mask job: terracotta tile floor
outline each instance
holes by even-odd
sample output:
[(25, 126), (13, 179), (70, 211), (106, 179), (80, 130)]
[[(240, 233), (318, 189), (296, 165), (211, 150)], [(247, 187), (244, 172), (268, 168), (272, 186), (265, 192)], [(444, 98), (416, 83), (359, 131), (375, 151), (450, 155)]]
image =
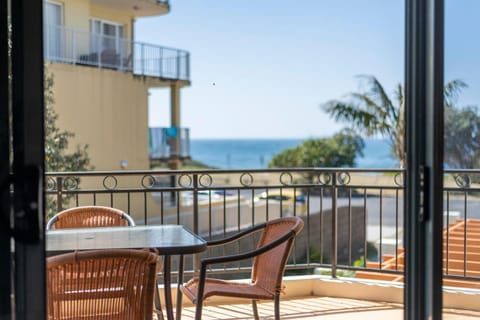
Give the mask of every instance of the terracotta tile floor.
[[(324, 297), (311, 297), (282, 300), (280, 305), (281, 311), (281, 318), (285, 320), (290, 319), (300, 319), (304, 320), (317, 319), (326, 320), (341, 319), (358, 320), (362, 319), (369, 320), (403, 320), (403, 306), (399, 304), (380, 302), (365, 301), (352, 299)], [(251, 305), (247, 303), (243, 304), (221, 305), (209, 305), (208, 301), (204, 310), (202, 320), (222, 320), (245, 319), (253, 319)], [(480, 311), (473, 311), (444, 309), (443, 319), (449, 320), (464, 319), (480, 319)], [(258, 305), (260, 317), (262, 319), (273, 319), (273, 302), (263, 302)], [(193, 319), (195, 310), (194, 307), (185, 307), (182, 312), (182, 319)]]

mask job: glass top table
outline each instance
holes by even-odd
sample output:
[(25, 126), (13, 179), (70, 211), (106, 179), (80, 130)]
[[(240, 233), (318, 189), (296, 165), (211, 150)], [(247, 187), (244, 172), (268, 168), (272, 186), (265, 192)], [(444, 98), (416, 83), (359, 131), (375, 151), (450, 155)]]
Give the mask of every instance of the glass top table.
[(85, 228), (73, 229), (48, 230), (46, 233), (46, 249), (49, 254), (60, 253), (77, 250), (125, 249), (156, 248), (161, 255), (176, 255), (198, 253), (206, 250), (206, 242), (201, 238), (195, 235), (181, 225), (165, 225), (155, 226), (118, 227)]
[[(199, 253), (206, 250), (206, 241), (191, 232), (183, 226), (179, 225), (152, 225), (148, 226), (122, 227), (106, 227), (48, 230), (46, 232), (46, 250), (49, 255), (59, 254), (79, 250), (136, 249), (142, 249), (147, 248), (156, 249), (159, 255), (164, 255), (164, 266), (163, 270), (164, 280), (165, 306), (167, 313), (167, 319), (173, 320), (173, 311), (171, 293), (171, 255), (180, 255), (178, 283), (183, 282), (183, 255), (190, 254)], [(177, 289), (177, 309), (176, 318), (180, 320), (181, 310), (181, 292)]]

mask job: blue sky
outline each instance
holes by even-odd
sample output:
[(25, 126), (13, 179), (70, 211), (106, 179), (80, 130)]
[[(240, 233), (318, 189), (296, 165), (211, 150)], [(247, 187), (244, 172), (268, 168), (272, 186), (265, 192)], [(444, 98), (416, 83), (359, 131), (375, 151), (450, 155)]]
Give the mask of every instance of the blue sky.
[[(188, 50), (191, 54), (191, 86), (181, 90), (181, 119), (183, 127), (190, 127), (192, 138), (304, 138), (329, 136), (343, 126), (332, 121), (319, 107), (321, 103), (361, 88), (355, 75), (374, 74), (389, 92), (393, 92), (395, 85), (404, 80), (404, 0), (300, 0), (296, 1), (274, 0), (171, 0), (171, 12), (164, 16), (137, 20), (135, 31), (136, 40)], [(480, 104), (480, 84), (479, 67), (480, 47), (478, 37), (480, 33), (480, 0), (446, 0), (446, 79), (462, 79), (470, 85), (462, 96), (461, 104)], [(150, 126), (169, 126), (169, 90), (151, 90), (150, 101)]]

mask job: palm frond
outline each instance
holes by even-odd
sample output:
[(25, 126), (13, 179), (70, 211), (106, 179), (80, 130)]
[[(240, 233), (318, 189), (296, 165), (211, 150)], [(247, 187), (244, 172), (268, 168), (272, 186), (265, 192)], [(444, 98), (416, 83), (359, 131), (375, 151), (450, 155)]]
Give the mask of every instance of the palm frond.
[(458, 96), (462, 90), (468, 87), (466, 83), (461, 80), (457, 79), (451, 81), (444, 85), (444, 102), (447, 107), (449, 107), (455, 104), (458, 98)]
[(380, 105), (374, 101), (367, 95), (363, 93), (351, 93), (350, 96), (353, 100), (357, 100), (361, 104), (358, 106), (365, 106), (365, 110), (373, 114), (378, 114), (379, 118), (383, 118), (387, 117), (385, 109)]
[(403, 87), (401, 83), (399, 83), (394, 93), (395, 97), (396, 97), (396, 101), (398, 104), (398, 109), (395, 113), (395, 119), (397, 123), (400, 118), (403, 118), (404, 106), (405, 101), (404, 100), (404, 91)]
[(371, 96), (373, 100), (379, 101), (382, 106), (385, 110), (387, 117), (392, 118), (396, 115), (398, 108), (393, 104), (385, 90), (381, 84), (375, 76), (369, 75), (360, 75), (356, 76), (362, 79), (367, 82), (369, 90), (367, 93), (367, 95)]
[(369, 136), (377, 134), (383, 134), (386, 132), (390, 132), (391, 128), (380, 119), (379, 119), (377, 114), (371, 111), (363, 109), (359, 104), (346, 103), (336, 100), (331, 100), (321, 106), (325, 111), (337, 121), (346, 122), (359, 130)]
[(398, 118), (399, 110), (399, 106), (393, 103), (389, 96), (381, 84), (375, 76), (367, 75), (360, 75), (359, 77), (368, 84), (368, 90), (363, 94), (369, 97), (373, 101), (375, 101), (378, 107), (377, 112), (381, 114), (383, 118), (383, 122), (389, 125), (388, 132), (392, 131)]

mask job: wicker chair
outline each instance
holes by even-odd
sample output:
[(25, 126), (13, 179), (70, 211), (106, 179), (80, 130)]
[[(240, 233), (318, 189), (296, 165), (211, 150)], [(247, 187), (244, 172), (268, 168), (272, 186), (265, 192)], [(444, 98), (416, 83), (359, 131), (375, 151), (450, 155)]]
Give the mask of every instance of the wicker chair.
[(135, 223), (132, 218), (121, 210), (113, 208), (100, 206), (82, 206), (80, 207), (76, 207), (65, 210), (58, 213), (48, 221), (46, 228), (48, 230), (54, 229), (75, 228), (108, 227), (106, 226), (135, 226)]
[[(282, 278), (287, 260), (296, 236), (303, 228), (303, 221), (297, 217), (287, 217), (270, 221), (239, 233), (227, 239), (208, 242), (206, 246), (213, 246), (222, 245), (239, 239), (251, 233), (263, 230), (256, 249), (248, 252), (229, 256), (205, 258), (201, 260), (200, 277), (191, 279), (182, 289), (183, 293), (196, 305), (196, 319), (200, 320), (202, 316), (202, 307), (204, 299), (216, 295), (252, 299), (254, 317), (258, 320), (258, 313), (256, 301), (261, 299), (274, 300), (275, 304), (275, 319), (279, 319), (280, 312), (279, 307), (279, 299), (282, 288)], [(249, 259), (254, 257), (251, 284), (235, 283), (217, 279), (206, 278), (206, 270), (208, 265)]]
[[(64, 210), (58, 213), (48, 221), (46, 228), (47, 230), (71, 228), (85, 228), (102, 227), (125, 226), (135, 226), (135, 223), (129, 215), (118, 209), (100, 206), (81, 206)], [(155, 290), (155, 311), (160, 319), (163, 319), (162, 308), (158, 290)], [(161, 271), (163, 263), (158, 256), (158, 252), (154, 249), (153, 253), (157, 254), (157, 273)], [(150, 249), (144, 248), (144, 251), (153, 251)]]
[(140, 250), (115, 250), (109, 251), (98, 250), (92, 251), (74, 252), (47, 258), (47, 298), (48, 320), (60, 319), (64, 320), (85, 319), (151, 320), (152, 318), (157, 256), (155, 254)]

